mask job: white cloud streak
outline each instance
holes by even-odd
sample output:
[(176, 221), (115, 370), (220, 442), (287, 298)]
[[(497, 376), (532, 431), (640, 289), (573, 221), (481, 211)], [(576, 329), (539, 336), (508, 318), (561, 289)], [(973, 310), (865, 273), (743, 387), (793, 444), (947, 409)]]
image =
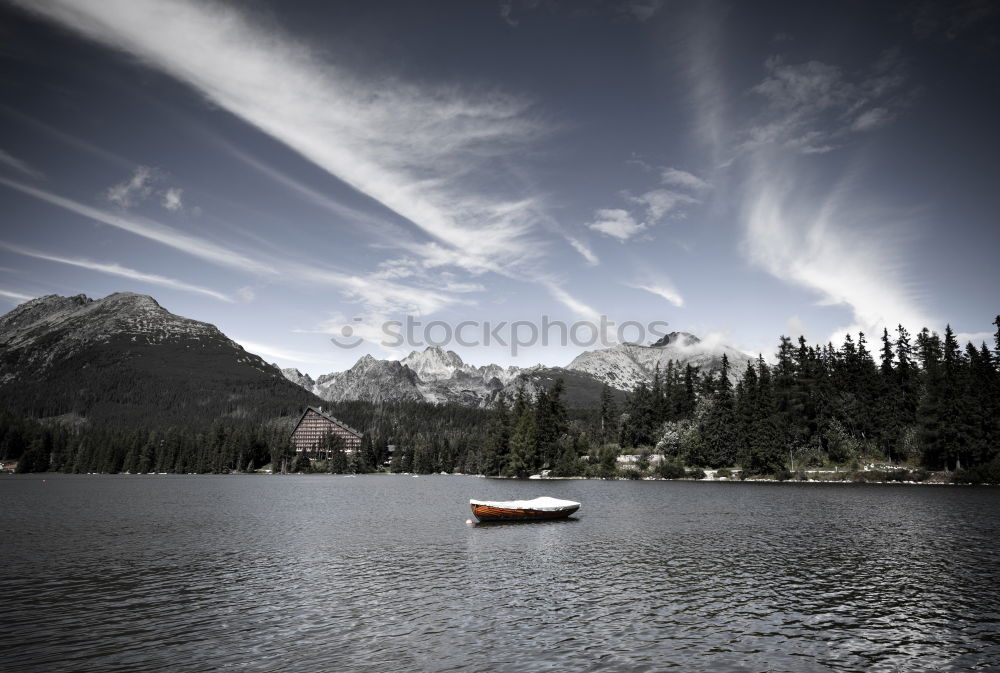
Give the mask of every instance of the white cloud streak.
[(765, 64), (766, 76), (753, 90), (765, 102), (762, 113), (744, 135), (746, 139), (737, 150), (744, 173), (742, 208), (745, 233), (743, 250), (749, 260), (780, 280), (817, 292), (821, 304), (849, 307), (854, 323), (836, 330), (829, 337), (838, 344), (846, 333), (867, 332), (870, 336), (901, 323), (913, 331), (932, 322), (919, 306), (919, 298), (907, 281), (902, 237), (893, 220), (912, 220), (912, 215), (878, 205), (859, 190), (860, 163), (830, 188), (816, 187), (830, 181), (811, 182), (812, 166), (796, 155), (822, 155), (842, 147), (853, 133), (871, 131), (890, 122), (907, 100), (901, 62), (891, 50), (864, 72), (852, 79), (836, 66), (816, 61), (788, 65), (779, 57), (770, 57)]
[[(902, 323), (913, 330), (930, 323), (908, 278), (903, 238), (887, 221), (907, 218), (866, 198), (858, 184), (846, 180), (828, 190), (816, 187), (830, 181), (828, 175), (818, 182), (813, 171), (820, 163), (820, 156), (844, 146), (851, 134), (873, 130), (889, 122), (913, 97), (906, 90), (903, 63), (896, 53), (887, 50), (868, 70), (846, 74), (838, 67), (815, 61), (791, 65), (774, 56), (765, 63), (765, 78), (751, 90), (762, 105), (757, 115), (742, 109), (732, 112), (725, 82), (728, 74), (721, 61), (725, 8), (705, 2), (688, 19), (681, 65), (688, 70), (693, 116), (707, 150), (715, 157), (714, 178), (722, 181), (723, 190), (737, 195), (743, 229), (742, 252), (751, 262), (782, 281), (815, 292), (823, 303), (848, 308), (854, 323), (830, 335), (835, 341), (847, 331), (876, 334), (881, 326)], [(751, 123), (729, 123), (735, 119), (751, 119)]]
[(405, 236), (402, 228), (381, 218), (343, 204), (323, 193), (297, 180), (252, 156), (223, 139), (213, 135), (210, 139), (233, 156), (252, 168), (318, 207), (323, 209), (340, 220), (345, 220), (364, 225), (367, 231), (374, 230), (386, 239), (398, 242), (401, 236)]
[(845, 332), (864, 331), (870, 335), (901, 323), (913, 332), (932, 322), (918, 306), (917, 295), (907, 287), (898, 250), (901, 242), (887, 223), (891, 214), (862, 206), (852, 184), (847, 180), (818, 198), (798, 179), (795, 162), (783, 161), (769, 152), (756, 157), (746, 189), (743, 216), (746, 228), (744, 251), (752, 262), (779, 279), (817, 292), (823, 304), (848, 306), (853, 313), (854, 324), (834, 332), (831, 338), (838, 342)]
[(697, 203), (697, 199), (682, 193), (665, 189), (655, 189), (638, 196), (628, 196), (629, 201), (644, 208), (646, 213), (646, 223), (657, 223), (670, 213), (678, 209), (681, 205)]
[(713, 166), (724, 163), (729, 160), (723, 158), (730, 150), (728, 146), (729, 132), (727, 121), (727, 101), (729, 88), (724, 79), (722, 65), (724, 37), (723, 32), (727, 10), (719, 3), (711, 0), (691, 4), (685, 11), (678, 12), (674, 24), (675, 33), (670, 37), (679, 41), (682, 67), (690, 88), (691, 116), (697, 137), (708, 146)]
[(643, 290), (658, 296), (664, 299), (676, 307), (684, 307), (684, 300), (680, 293), (667, 281), (662, 281), (657, 284), (643, 284), (639, 283), (626, 285), (633, 288)]
[(328, 284), (339, 288), (350, 299), (361, 302), (370, 310), (381, 314), (402, 313), (415, 313), (421, 315), (428, 315), (455, 304), (467, 304), (471, 302), (445, 293), (424, 288), (407, 286), (393, 281), (372, 276), (363, 277), (356, 275), (329, 270), (315, 269), (302, 270), (304, 277), (314, 282)]
[(330, 362), (334, 360), (327, 355), (304, 352), (240, 338), (233, 338), (233, 340), (249, 352), (260, 356), (268, 361), (288, 362), (311, 365), (315, 365), (325, 362)]
[(600, 209), (595, 212), (595, 219), (588, 226), (592, 229), (606, 235), (625, 241), (644, 230), (646, 225), (635, 220), (631, 213), (623, 209)]
[(276, 273), (273, 267), (265, 263), (245, 256), (200, 238), (185, 234), (167, 226), (148, 219), (135, 216), (124, 216), (97, 209), (67, 198), (15, 181), (0, 177), (0, 184), (50, 204), (98, 222), (121, 229), (216, 264), (255, 273)]
[(109, 0), (69, 2), (53, 1), (21, 3), (26, 10), (42, 14), (94, 40), (129, 53), (197, 89), (204, 97), (282, 142), (334, 176), (385, 205), (446, 246), (465, 252), (465, 257), (449, 257), (449, 263), (461, 265), (465, 258), (477, 269), (488, 260), (507, 269), (533, 248), (530, 235), (533, 224), (515, 207), (518, 201), (487, 195), (475, 187), (487, 180), (495, 190), (496, 157), (511, 156), (518, 146), (538, 135), (539, 126), (528, 118), (529, 106), (524, 100), (498, 93), (465, 93), (453, 87), (419, 88), (383, 78), (358, 79), (309, 52), (299, 41), (256, 25), (240, 10), (215, 4), (185, 1)]
[(689, 172), (675, 168), (669, 167), (662, 170), (661, 177), (663, 184), (688, 189), (694, 191), (706, 191), (711, 189), (711, 185), (703, 179)]
[(20, 303), (33, 299), (33, 296), (8, 290), (0, 289), (0, 296), (14, 301)]
[(230, 303), (234, 301), (231, 297), (213, 290), (167, 277), (143, 272), (122, 266), (116, 263), (102, 263), (79, 258), (69, 258), (44, 253), (21, 247), (0, 242), (0, 247), (20, 255), (51, 262), (78, 267), (101, 273), (117, 276), (172, 289), (204, 295), (222, 301)]
[(597, 321), (600, 316), (599, 312), (571, 295), (564, 289), (553, 282), (546, 282), (549, 292), (554, 298), (572, 311), (577, 315), (592, 321)]
[(574, 237), (566, 235), (566, 239), (570, 244), (586, 261), (589, 265), (594, 266), (598, 265), (600, 261), (597, 255), (593, 252), (592, 248), (583, 241)]
[(0, 150), (0, 164), (12, 168), (26, 176), (36, 179), (40, 179), (45, 178), (43, 174), (33, 168), (26, 162), (1, 149)]
[[(622, 193), (622, 197), (630, 204), (642, 209), (642, 218), (632, 211), (618, 208), (597, 210), (590, 228), (604, 234), (624, 241), (658, 223), (668, 216), (684, 217), (683, 206), (701, 203), (700, 199), (686, 192), (703, 192), (711, 189), (711, 185), (704, 180), (688, 172), (674, 168), (660, 169), (660, 181), (669, 188), (655, 188), (638, 195), (634, 195), (627, 191)], [(647, 171), (650, 167), (643, 162), (643, 166)]]

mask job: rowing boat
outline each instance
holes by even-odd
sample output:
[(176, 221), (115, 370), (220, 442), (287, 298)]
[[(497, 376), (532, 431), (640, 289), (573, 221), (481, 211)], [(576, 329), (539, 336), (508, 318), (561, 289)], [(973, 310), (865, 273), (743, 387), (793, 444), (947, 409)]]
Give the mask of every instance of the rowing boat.
[(470, 500), (472, 511), (476, 518), (481, 522), (494, 521), (538, 521), (564, 518), (576, 512), (581, 504), (577, 502), (547, 497), (541, 497), (531, 500), (501, 501), (488, 501)]

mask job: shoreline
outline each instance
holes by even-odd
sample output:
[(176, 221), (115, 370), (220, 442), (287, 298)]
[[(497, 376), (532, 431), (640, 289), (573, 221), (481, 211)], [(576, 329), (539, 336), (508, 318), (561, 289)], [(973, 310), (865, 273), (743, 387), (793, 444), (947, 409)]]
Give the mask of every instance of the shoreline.
[(908, 480), (891, 480), (885, 481), (861, 479), (780, 479), (761, 477), (750, 477), (745, 479), (717, 478), (666, 478), (654, 476), (646, 476), (641, 478), (572, 476), (562, 477), (544, 475), (532, 475), (526, 478), (462, 473), (433, 473), (427, 474), (379, 472), (352, 474), (322, 473), (298, 473), (276, 474), (268, 472), (196, 473), (79, 473), (47, 472), (21, 473), (5, 472), (1, 476), (43, 477), (42, 481), (51, 476), (83, 477), (88, 476), (119, 476), (123, 477), (142, 476), (146, 477), (155, 476), (177, 477), (182, 476), (235, 476), (286, 477), (319, 476), (347, 478), (355, 478), (359, 476), (389, 476), (414, 478), (444, 476), (461, 476), (482, 479), (521, 481), (575, 481), (672, 482), (735, 484), (757, 483), (764, 484), (788, 484), (853, 485), (857, 484), (891, 486), (1000, 486), (1000, 484), (975, 484), (967, 482), (955, 482), (941, 478), (945, 473), (931, 473), (939, 478), (920, 481)]

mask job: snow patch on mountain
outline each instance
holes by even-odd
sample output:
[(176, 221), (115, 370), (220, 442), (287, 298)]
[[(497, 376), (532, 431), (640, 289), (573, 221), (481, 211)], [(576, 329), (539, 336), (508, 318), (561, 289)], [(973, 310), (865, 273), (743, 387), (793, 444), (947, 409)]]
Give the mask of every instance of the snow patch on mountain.
[(661, 372), (666, 370), (669, 361), (673, 361), (676, 366), (684, 367), (689, 364), (704, 372), (721, 370), (722, 354), (726, 355), (730, 365), (730, 378), (735, 381), (742, 375), (751, 359), (745, 354), (729, 346), (710, 344), (687, 332), (673, 332), (647, 346), (631, 343), (619, 344), (609, 348), (585, 352), (576, 357), (566, 368), (572, 370), (587, 373), (610, 386), (628, 391), (632, 390), (641, 382), (650, 384), (658, 365)]
[(363, 356), (350, 370), (322, 375), (315, 382), (295, 369), (282, 370), (287, 378), (328, 401), (359, 400), (378, 402), (397, 400), (422, 401), (434, 403), (455, 403), (476, 407), (492, 407), (500, 395), (512, 398), (522, 386), (531, 397), (557, 377), (572, 378), (576, 385), (592, 391), (604, 384), (621, 391), (631, 391), (640, 383), (651, 383), (657, 364), (663, 372), (671, 360), (679, 368), (690, 364), (704, 372), (720, 370), (723, 353), (730, 362), (730, 377), (734, 380), (741, 376), (750, 360), (748, 356), (731, 347), (704, 342), (691, 333), (674, 332), (647, 346), (628, 343), (580, 354), (566, 368), (535, 366), (522, 368), (492, 364), (477, 367), (466, 363), (454, 352), (431, 346), (422, 351), (414, 351), (399, 361), (375, 359), (372, 355)]

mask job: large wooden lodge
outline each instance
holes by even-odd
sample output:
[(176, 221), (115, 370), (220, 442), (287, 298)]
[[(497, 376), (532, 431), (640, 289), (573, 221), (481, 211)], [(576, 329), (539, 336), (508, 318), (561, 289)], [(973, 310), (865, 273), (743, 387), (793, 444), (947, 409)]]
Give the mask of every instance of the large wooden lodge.
[(296, 424), (291, 434), (291, 440), (296, 453), (304, 452), (308, 455), (323, 451), (323, 444), (327, 435), (339, 435), (343, 440), (345, 452), (355, 452), (361, 447), (362, 433), (350, 427), (341, 421), (328, 414), (323, 412), (322, 407), (317, 408), (309, 406), (305, 411)]

